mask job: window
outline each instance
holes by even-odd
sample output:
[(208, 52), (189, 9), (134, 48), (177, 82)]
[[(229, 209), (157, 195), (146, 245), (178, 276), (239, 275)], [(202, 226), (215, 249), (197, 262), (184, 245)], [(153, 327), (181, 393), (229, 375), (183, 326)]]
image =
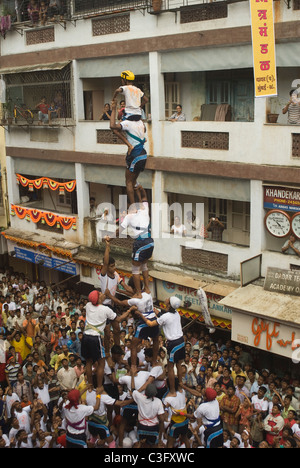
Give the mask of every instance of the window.
[(208, 89), (208, 104), (229, 104), (230, 102), (230, 98), (231, 90), (230, 83), (229, 81), (225, 81), (219, 80), (221, 81), (213, 81), (209, 82)]
[(212, 198), (208, 199), (208, 220), (212, 217), (217, 217), (224, 225), (226, 230), (227, 226), (227, 200), (219, 199), (210, 199)]
[(237, 229), (241, 229), (239, 230), (250, 232), (250, 203), (248, 202), (236, 201), (232, 201), (232, 228)]
[(176, 111), (176, 106), (181, 103), (180, 102), (179, 83), (177, 82), (166, 82), (165, 85), (165, 117), (168, 118)]

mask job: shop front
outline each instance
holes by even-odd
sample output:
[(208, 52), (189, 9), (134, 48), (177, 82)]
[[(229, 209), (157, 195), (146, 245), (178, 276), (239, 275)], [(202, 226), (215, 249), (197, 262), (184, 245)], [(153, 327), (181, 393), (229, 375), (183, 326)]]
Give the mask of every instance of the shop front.
[[(297, 284), (300, 280), (299, 272), (288, 271), (269, 269), (263, 287), (252, 284), (237, 289), (219, 302), (224, 306), (232, 309), (232, 320), (231, 339), (236, 342), (248, 347), (259, 368), (267, 367), (271, 371), (283, 375), (287, 373), (299, 376), (300, 362), (300, 295), (290, 293), (291, 287), (298, 288)], [(289, 275), (290, 283), (285, 280), (282, 275)]]

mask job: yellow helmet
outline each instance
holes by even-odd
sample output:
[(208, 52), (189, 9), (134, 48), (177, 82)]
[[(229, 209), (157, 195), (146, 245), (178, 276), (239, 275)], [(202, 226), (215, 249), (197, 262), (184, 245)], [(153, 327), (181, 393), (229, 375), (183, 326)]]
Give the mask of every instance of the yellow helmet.
[(121, 78), (122, 78), (129, 81), (133, 81), (135, 79), (135, 75), (130, 71), (128, 70), (121, 72)]

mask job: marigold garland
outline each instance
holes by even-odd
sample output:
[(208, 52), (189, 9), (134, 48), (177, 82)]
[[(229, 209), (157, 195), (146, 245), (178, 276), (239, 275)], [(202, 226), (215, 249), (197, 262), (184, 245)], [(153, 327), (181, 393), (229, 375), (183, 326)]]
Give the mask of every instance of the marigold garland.
[(55, 190), (59, 189), (60, 194), (64, 194), (64, 190), (71, 192), (75, 190), (76, 186), (76, 180), (72, 180), (67, 182), (58, 182), (47, 177), (43, 177), (31, 180), (19, 174), (16, 173), (17, 183), (22, 185), (24, 187), (29, 187), (29, 191), (33, 191), (34, 188), (38, 189), (45, 188), (50, 188), (51, 190)]
[(26, 216), (26, 220), (30, 221), (30, 220), (37, 224), (40, 221), (46, 223), (53, 228), (56, 224), (57, 228), (62, 227), (66, 230), (72, 229), (76, 230), (76, 217), (62, 216), (54, 213), (48, 212), (44, 212), (40, 210), (27, 208), (11, 204), (11, 216), (17, 215), (19, 219), (24, 219)]

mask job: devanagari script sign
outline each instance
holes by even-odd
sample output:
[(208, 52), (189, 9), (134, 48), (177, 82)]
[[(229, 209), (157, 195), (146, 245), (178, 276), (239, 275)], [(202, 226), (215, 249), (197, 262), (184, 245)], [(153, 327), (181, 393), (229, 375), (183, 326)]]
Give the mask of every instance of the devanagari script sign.
[(275, 37), (274, 28), (273, 5), (273, 0), (250, 0), (251, 23), (253, 58), (254, 74), (255, 97), (277, 96), (277, 91), (276, 63), (275, 50)]

